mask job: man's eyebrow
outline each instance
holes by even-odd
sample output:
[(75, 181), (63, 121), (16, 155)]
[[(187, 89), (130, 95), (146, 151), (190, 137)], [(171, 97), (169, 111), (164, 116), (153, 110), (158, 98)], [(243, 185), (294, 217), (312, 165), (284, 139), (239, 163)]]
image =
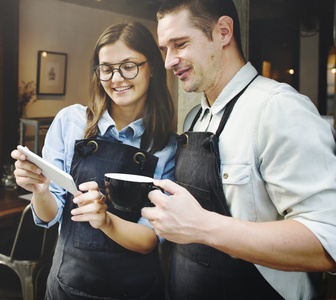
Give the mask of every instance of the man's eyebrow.
[(189, 37), (187, 36), (183, 36), (181, 37), (173, 38), (168, 41), (171, 42), (180, 42), (178, 41), (189, 39)]
[[(187, 36), (181, 36), (183, 37), (178, 37), (169, 39), (167, 44), (170, 43), (175, 43), (180, 42), (180, 41), (189, 39), (189, 37)], [(161, 51), (165, 51), (167, 47), (165, 46), (161, 46), (159, 47)]]

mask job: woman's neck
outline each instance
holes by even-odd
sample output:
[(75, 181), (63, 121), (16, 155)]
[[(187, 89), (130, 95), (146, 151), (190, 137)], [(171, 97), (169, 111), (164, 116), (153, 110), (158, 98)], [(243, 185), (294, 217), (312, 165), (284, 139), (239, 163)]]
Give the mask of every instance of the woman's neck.
[(133, 122), (143, 117), (143, 109), (139, 110), (139, 109), (130, 108), (122, 107), (115, 105), (111, 105), (110, 114), (116, 125), (117, 130), (120, 131), (124, 128), (126, 127)]

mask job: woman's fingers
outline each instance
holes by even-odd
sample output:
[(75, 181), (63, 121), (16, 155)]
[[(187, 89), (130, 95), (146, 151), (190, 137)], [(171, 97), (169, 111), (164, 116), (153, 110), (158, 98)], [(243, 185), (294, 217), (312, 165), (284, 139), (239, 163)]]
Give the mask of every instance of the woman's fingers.
[(81, 206), (84, 205), (86, 205), (92, 203), (104, 201), (105, 197), (99, 190), (90, 190), (86, 192), (80, 194), (75, 197), (74, 198), (73, 202)]
[(99, 228), (104, 225), (105, 225), (106, 221), (106, 216), (107, 206), (105, 202), (105, 196), (95, 189), (94, 191), (90, 191), (74, 198), (74, 203), (78, 203), (79, 207), (72, 210), (71, 212), (72, 216), (72, 220), (78, 222), (90, 222), (91, 226), (95, 228)]
[(35, 165), (27, 161), (26, 160), (26, 156), (17, 150), (13, 150), (11, 154), (12, 158), (16, 159), (15, 165), (15, 169), (13, 173), (16, 178), (16, 183), (23, 188), (29, 191), (39, 191), (44, 190), (49, 185), (49, 181), (42, 174), (42, 170)]

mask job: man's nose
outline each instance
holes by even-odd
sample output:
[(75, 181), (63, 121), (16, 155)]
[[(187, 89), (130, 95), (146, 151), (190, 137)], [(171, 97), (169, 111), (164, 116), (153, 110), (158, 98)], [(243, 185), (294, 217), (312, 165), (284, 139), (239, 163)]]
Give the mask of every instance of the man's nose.
[(180, 60), (176, 54), (170, 51), (167, 51), (165, 61), (165, 68), (168, 69), (173, 69), (180, 61)]

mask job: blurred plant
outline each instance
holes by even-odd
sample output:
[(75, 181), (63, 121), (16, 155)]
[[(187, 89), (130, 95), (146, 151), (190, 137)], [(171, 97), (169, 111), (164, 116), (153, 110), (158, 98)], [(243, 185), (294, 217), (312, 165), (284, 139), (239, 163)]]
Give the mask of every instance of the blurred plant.
[(34, 81), (30, 81), (26, 83), (25, 81), (21, 81), (21, 85), (19, 87), (19, 92), (18, 107), (19, 117), (25, 117), (26, 113), (27, 107), (37, 101), (36, 94), (36, 85)]
[(15, 167), (14, 164), (13, 164), (8, 163), (3, 166), (4, 171), (2, 175), (1, 183), (3, 187), (7, 190), (15, 190), (19, 187), (18, 186), (16, 183), (15, 177), (13, 172), (14, 172)]

